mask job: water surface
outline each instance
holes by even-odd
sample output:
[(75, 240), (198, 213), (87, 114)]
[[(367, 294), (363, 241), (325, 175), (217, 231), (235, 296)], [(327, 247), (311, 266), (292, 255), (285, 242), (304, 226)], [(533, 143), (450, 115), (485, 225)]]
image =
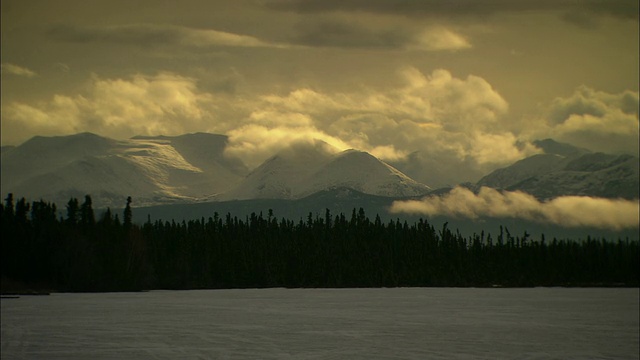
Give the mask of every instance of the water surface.
[(631, 359), (639, 357), (639, 289), (575, 289), (553, 288), (509, 289), (442, 288), (398, 288), (394, 289), (272, 289), (173, 291), (155, 291), (143, 293), (57, 294), (2, 300), (1, 352), (4, 359), (335, 359)]

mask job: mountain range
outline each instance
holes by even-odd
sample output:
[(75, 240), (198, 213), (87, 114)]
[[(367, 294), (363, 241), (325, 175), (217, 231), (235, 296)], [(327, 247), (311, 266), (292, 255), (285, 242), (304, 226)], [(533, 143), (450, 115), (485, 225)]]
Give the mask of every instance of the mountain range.
[(585, 149), (574, 147), (570, 145), (558, 143), (550, 139), (533, 142), (543, 153), (534, 155), (521, 160), (508, 167), (496, 170), (479, 180), (475, 186), (484, 186), (511, 191), (519, 190), (533, 195), (539, 199), (545, 200), (561, 196), (573, 195), (612, 198), (639, 199), (639, 171), (638, 158), (630, 155), (624, 154), (617, 155), (591, 152)]
[(368, 153), (354, 150), (340, 151), (320, 141), (309, 144), (299, 144), (275, 154), (251, 172), (240, 160), (225, 153), (228, 140), (226, 136), (202, 133), (189, 134), (178, 136), (136, 137), (126, 140), (113, 140), (89, 133), (81, 133), (76, 135), (55, 137), (35, 137), (18, 146), (3, 148), (0, 161), (3, 193), (11, 193), (31, 199), (41, 198), (58, 203), (66, 203), (70, 197), (82, 198), (86, 194), (90, 194), (96, 207), (120, 207), (128, 195), (134, 196), (136, 206), (210, 201), (261, 199), (298, 199), (322, 190), (344, 187), (370, 194), (391, 197), (399, 197), (425, 195), (432, 189), (415, 181)]
[[(447, 192), (447, 189), (433, 189), (412, 179), (395, 168), (366, 152), (355, 150), (340, 151), (321, 141), (294, 145), (274, 155), (251, 171), (240, 159), (225, 152), (229, 139), (223, 135), (200, 133), (172, 136), (136, 137), (125, 140), (115, 140), (88, 133), (54, 137), (35, 137), (18, 146), (2, 148), (0, 161), (2, 192), (34, 200), (43, 199), (65, 205), (70, 197), (82, 198), (86, 194), (91, 194), (96, 208), (114, 207), (121, 208), (127, 196), (133, 196), (135, 206), (262, 200), (289, 200), (312, 199), (314, 194), (328, 194), (346, 196), (361, 194), (387, 199), (412, 198)], [(638, 157), (597, 153), (547, 139), (533, 142), (542, 152), (492, 172), (468, 187), (478, 189), (482, 186), (511, 191), (524, 191), (544, 200), (564, 195), (582, 195), (611, 198), (638, 199)]]
[(224, 155), (227, 138), (221, 135), (205, 134), (191, 134), (173, 137), (136, 137), (123, 141), (117, 141), (87, 133), (57, 137), (35, 137), (20, 145), (2, 152), (0, 161), (3, 193), (11, 192), (33, 199), (41, 198), (53, 201), (66, 203), (70, 197), (81, 197), (90, 193), (97, 206), (121, 206), (123, 199), (130, 195), (134, 197), (138, 205), (168, 203), (179, 201), (188, 202), (214, 196), (227, 190), (247, 174), (248, 170), (241, 161)]

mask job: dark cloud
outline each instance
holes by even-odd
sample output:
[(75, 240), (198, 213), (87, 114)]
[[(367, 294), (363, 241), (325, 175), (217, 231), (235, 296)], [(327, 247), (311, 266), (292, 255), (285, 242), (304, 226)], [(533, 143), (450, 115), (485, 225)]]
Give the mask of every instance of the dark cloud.
[(338, 11), (357, 11), (377, 13), (387, 13), (414, 16), (440, 16), (485, 15), (502, 12), (545, 11), (558, 11), (562, 13), (581, 12), (614, 16), (619, 18), (638, 19), (638, 12), (639, 6), (637, 0), (488, 0), (481, 1), (475, 0), (399, 0), (395, 1), (381, 0), (275, 0), (267, 3), (269, 7), (274, 9), (307, 13)]
[(321, 47), (419, 50), (426, 51), (457, 50), (472, 47), (463, 36), (444, 28), (409, 29), (404, 27), (382, 28), (373, 28), (357, 24), (334, 20), (300, 23), (293, 35), (284, 43), (274, 43), (251, 36), (231, 33), (210, 29), (200, 29), (169, 25), (135, 24), (101, 27), (56, 26), (49, 30), (48, 35), (59, 41), (79, 43), (93, 43), (131, 45), (146, 48), (161, 48), (197, 50), (205, 50), (217, 47), (260, 47), (283, 48), (298, 46)]
[(48, 35), (57, 40), (64, 41), (81, 43), (98, 42), (117, 43), (143, 46), (168, 44), (176, 42), (180, 40), (181, 36), (180, 32), (174, 27), (165, 27), (146, 25), (129, 25), (113, 27), (78, 27), (67, 25), (58, 25), (49, 29)]
[(222, 46), (231, 47), (284, 47), (284, 45), (266, 42), (255, 37), (210, 29), (200, 29), (170, 25), (142, 24), (123, 25), (100, 27), (81, 27), (65, 25), (55, 26), (49, 29), (48, 35), (55, 39), (62, 41), (81, 43), (111, 43), (133, 45), (145, 47), (156, 46), (180, 46), (192, 48), (205, 48)]
[(298, 26), (298, 33), (290, 41), (299, 45), (312, 46), (345, 47), (377, 48), (400, 48), (406, 45), (410, 40), (410, 35), (405, 32), (398, 29), (394, 30), (374, 30), (368, 29), (351, 24), (335, 21), (326, 21), (312, 24), (304, 23)]

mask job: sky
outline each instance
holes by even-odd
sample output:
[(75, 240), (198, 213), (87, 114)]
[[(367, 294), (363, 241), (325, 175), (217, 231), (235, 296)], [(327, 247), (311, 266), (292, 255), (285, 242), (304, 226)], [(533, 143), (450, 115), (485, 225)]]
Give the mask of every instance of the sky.
[(484, 174), (541, 151), (531, 144), (532, 140), (550, 138), (595, 151), (638, 155), (639, 28), (637, 0), (421, 0), (272, 0), (90, 1), (2, 0), (1, 55), (2, 72), (1, 111), (1, 145), (17, 145), (34, 136), (64, 135), (87, 131), (119, 140), (138, 135), (176, 135), (198, 131), (229, 135), (228, 155), (239, 157), (253, 168), (270, 156), (294, 144), (320, 139), (342, 150), (352, 148), (364, 150), (400, 168), (415, 179), (435, 188), (479, 179)]

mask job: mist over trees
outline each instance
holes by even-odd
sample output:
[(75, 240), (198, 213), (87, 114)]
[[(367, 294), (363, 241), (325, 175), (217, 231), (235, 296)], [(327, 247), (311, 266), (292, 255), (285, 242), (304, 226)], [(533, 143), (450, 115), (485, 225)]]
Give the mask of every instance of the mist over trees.
[(273, 212), (252, 214), (243, 218), (215, 213), (208, 217), (188, 221), (158, 220), (137, 224), (132, 222), (132, 197), (127, 198), (122, 218), (108, 209), (96, 218), (89, 195), (81, 202), (72, 197), (66, 205), (66, 216), (60, 216), (56, 205), (42, 200), (29, 203), (23, 198), (16, 201), (10, 193), (0, 207), (2, 280), (55, 291), (129, 291), (133, 290), (271, 287), (387, 287), (412, 286), (639, 286), (639, 242), (625, 240), (588, 239), (578, 240), (531, 238), (529, 234), (515, 235), (504, 228), (496, 235), (481, 233), (466, 238), (446, 225), (438, 229), (422, 219), (412, 224), (398, 220), (382, 222), (379, 216), (370, 219), (362, 208), (353, 210), (351, 215), (326, 213), (297, 220), (278, 218)]

